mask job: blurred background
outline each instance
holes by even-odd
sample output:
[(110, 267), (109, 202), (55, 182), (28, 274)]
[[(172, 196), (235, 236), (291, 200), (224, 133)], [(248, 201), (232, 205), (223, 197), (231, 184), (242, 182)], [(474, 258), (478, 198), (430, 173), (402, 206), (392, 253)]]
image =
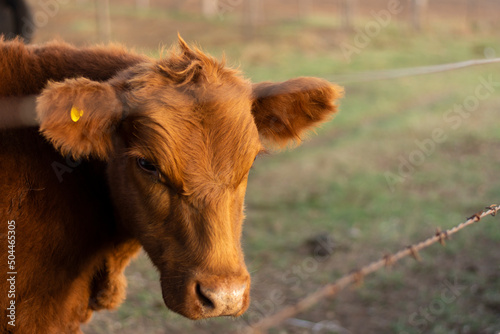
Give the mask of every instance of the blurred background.
[[(407, 76), (410, 68), (500, 57), (500, 0), (112, 0), (28, 0), (32, 20), (23, 20), (22, 33), (35, 44), (58, 38), (79, 46), (115, 42), (157, 58), (162, 47), (175, 44), (178, 32), (189, 44), (195, 43), (219, 59), (225, 53), (229, 66), (238, 67), (253, 81), (283, 80), (299, 76), (318, 76), (343, 85), (346, 91), (336, 118), (308, 137), (300, 147), (260, 158), (251, 172), (247, 196), (247, 216), (243, 238), (247, 263), (253, 279), (252, 305), (244, 317), (191, 322), (167, 310), (162, 301), (157, 273), (143, 253), (126, 269), (129, 283), (127, 300), (117, 311), (97, 313), (83, 331), (88, 334), (121, 333), (226, 333), (250, 325), (352, 270), (435, 233), (436, 227), (450, 228), (487, 205), (500, 202), (500, 130), (500, 64), (490, 64), (419, 76)], [(344, 291), (334, 299), (324, 301), (271, 331), (277, 333), (500, 333), (500, 232), (498, 219), (489, 218), (454, 236), (445, 247), (435, 245), (421, 253), (422, 263), (407, 258), (389, 270), (367, 277), (360, 288)], [(0, 25), (15, 31), (15, 20), (7, 19), (14, 11), (8, 0), (0, 4)]]

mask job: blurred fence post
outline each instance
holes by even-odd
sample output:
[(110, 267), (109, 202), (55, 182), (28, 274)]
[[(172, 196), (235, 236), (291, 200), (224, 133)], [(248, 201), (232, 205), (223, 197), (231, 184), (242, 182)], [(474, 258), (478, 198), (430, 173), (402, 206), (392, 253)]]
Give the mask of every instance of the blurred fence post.
[(478, 3), (477, 5), (478, 0), (467, 0), (467, 6), (466, 10), (467, 14), (467, 20), (472, 28), (476, 28), (477, 26), (477, 17)]
[(423, 26), (423, 22), (426, 16), (427, 10), (428, 0), (411, 0), (412, 22), (413, 29), (416, 31), (421, 31)]
[(202, 11), (204, 16), (208, 18), (211, 18), (217, 15), (218, 13), (218, 0), (202, 0)]
[(261, 0), (245, 0), (243, 4), (243, 37), (247, 39), (253, 38), (255, 28), (261, 20)]
[(150, 6), (150, 1), (148, 0), (136, 0), (136, 7), (139, 8), (144, 9), (148, 9)]
[(341, 16), (342, 28), (346, 29), (351, 29), (353, 26), (353, 20), (354, 12), (355, 0), (341, 0), (341, 11), (340, 9)]
[(170, 8), (174, 11), (179, 11), (181, 7), (181, 5), (183, 2), (183, 0), (174, 0), (170, 6)]
[(109, 4), (109, 0), (95, 0), (96, 6), (96, 17), (98, 34), (101, 41), (106, 42), (110, 42), (111, 32), (110, 15)]
[(298, 3), (299, 17), (306, 17), (309, 15), (311, 7), (311, 0), (298, 0)]

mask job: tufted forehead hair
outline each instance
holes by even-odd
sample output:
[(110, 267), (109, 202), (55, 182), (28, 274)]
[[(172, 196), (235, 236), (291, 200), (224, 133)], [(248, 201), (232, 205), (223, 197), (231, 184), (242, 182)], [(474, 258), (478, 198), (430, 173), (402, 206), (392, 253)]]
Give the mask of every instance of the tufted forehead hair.
[(180, 53), (175, 50), (170, 50), (167, 57), (163, 58), (157, 63), (157, 67), (160, 73), (172, 84), (178, 86), (184, 86), (204, 82), (218, 84), (222, 83), (227, 84), (234, 84), (239, 83), (236, 79), (240, 76), (239, 72), (226, 67), (224, 56), (221, 62), (206, 54), (198, 48), (191, 49), (183, 39), (179, 37), (179, 45)]
[[(179, 47), (168, 50), (167, 55), (154, 62), (139, 64), (123, 74), (128, 78), (125, 89), (130, 90), (135, 90), (136, 97), (143, 101), (142, 97), (151, 97), (152, 90), (169, 88), (176, 93), (184, 93), (196, 103), (221, 103), (239, 98), (248, 99), (251, 95), (251, 83), (243, 78), (239, 71), (226, 66), (224, 58), (220, 61), (206, 54), (198, 48), (190, 48), (179, 35)], [(123, 78), (118, 77), (119, 81)]]
[(145, 155), (149, 159), (155, 162), (178, 190), (186, 195), (195, 194), (199, 197), (212, 198), (220, 197), (216, 189), (221, 191), (238, 185), (247, 173), (255, 156), (262, 148), (256, 126), (251, 112), (252, 98), (252, 85), (237, 71), (226, 67), (224, 61), (220, 62), (197, 49), (191, 49), (179, 38), (180, 52), (172, 49), (168, 56), (153, 63), (139, 65), (132, 69), (126, 82), (127, 90), (125, 100), (131, 109), (131, 113), (128, 118), (129, 129), (133, 129), (129, 154), (133, 156)]

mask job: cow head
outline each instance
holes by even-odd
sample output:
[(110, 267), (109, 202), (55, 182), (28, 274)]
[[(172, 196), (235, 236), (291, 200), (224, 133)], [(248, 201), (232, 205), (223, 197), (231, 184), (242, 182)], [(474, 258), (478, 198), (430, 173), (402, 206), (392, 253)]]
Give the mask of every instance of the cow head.
[(92, 157), (107, 160), (110, 189), (120, 227), (138, 239), (160, 272), (164, 302), (170, 309), (192, 319), (197, 319), (225, 315), (240, 316), (249, 305), (250, 277), (246, 268), (240, 242), (244, 209), (244, 199), (249, 171), (256, 157), (267, 145), (282, 146), (292, 141), (298, 141), (303, 132), (337, 112), (334, 100), (342, 94), (341, 89), (323, 80), (312, 78), (301, 78), (279, 83), (249, 83), (234, 70), (180, 41), (180, 52), (173, 52), (166, 58), (137, 65), (119, 74), (108, 82), (94, 82), (84, 78), (70, 79), (60, 83), (50, 83), (39, 98), (37, 107), (42, 133), (58, 150), (75, 158)]

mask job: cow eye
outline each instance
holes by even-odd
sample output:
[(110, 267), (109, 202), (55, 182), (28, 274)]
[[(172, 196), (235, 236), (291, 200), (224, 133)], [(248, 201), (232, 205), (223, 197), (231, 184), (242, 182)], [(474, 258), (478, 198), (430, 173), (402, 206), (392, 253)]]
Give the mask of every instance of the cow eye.
[(145, 171), (151, 174), (158, 174), (159, 172), (156, 166), (151, 162), (144, 158), (137, 158), (137, 163), (140, 168)]

